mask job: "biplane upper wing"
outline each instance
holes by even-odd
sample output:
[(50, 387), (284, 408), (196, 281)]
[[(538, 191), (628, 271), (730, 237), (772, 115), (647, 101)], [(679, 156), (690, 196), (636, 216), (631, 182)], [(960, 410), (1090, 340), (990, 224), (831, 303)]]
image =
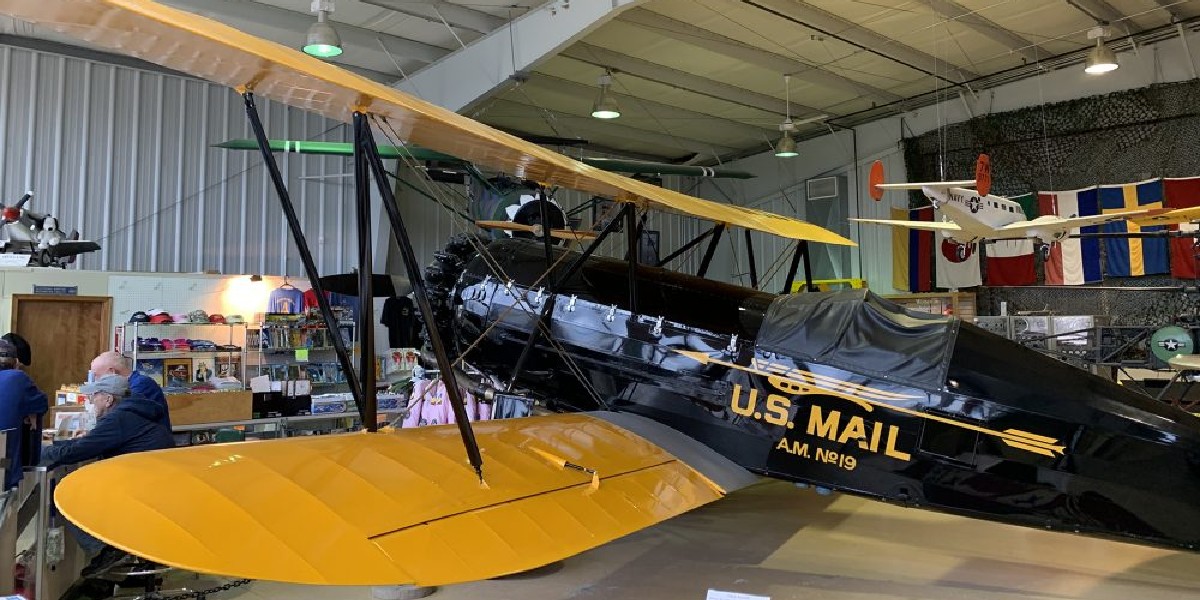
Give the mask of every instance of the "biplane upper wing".
[(852, 241), (812, 223), (763, 211), (703, 200), (592, 167), (315, 58), (195, 14), (145, 0), (0, 0), (0, 12), (112, 50), (232, 87), (348, 122), (356, 111), (385, 117), (405, 144), (415, 144), (522, 177), (613, 198), (625, 202), (639, 202), (717, 222), (749, 228), (791, 238), (854, 246)]
[(712, 501), (756, 478), (674, 429), (634, 415), (603, 413), (539, 416), (478, 422), (473, 426), (488, 465), (485, 487), (465, 460), (457, 428), (444, 426), (200, 446), (124, 455), (86, 466), (62, 479), (56, 490), (55, 502), (68, 519), (110, 544), (164, 564), (204, 573), (307, 584), (346, 585), (439, 585), (484, 579), (534, 568), (565, 558)]

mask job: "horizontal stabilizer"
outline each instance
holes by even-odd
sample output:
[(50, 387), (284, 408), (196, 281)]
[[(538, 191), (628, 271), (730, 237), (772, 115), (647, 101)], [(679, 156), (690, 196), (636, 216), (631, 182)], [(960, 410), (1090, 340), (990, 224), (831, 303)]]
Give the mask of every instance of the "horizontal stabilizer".
[(870, 219), (850, 218), (848, 221), (878, 224), (922, 230), (933, 231), (955, 232), (961, 231), (961, 227), (954, 222), (946, 221), (913, 221), (881, 219)]
[(880, 184), (876, 186), (882, 189), (905, 190), (919, 190), (925, 188), (943, 189), (957, 187), (974, 187), (976, 184), (976, 180), (961, 180), (959, 181), (931, 182), (917, 183), (902, 183)]
[[(477, 422), (473, 426), (484, 457), (484, 486), (466, 460), (457, 428), (450, 425), (190, 447), (123, 455), (86, 466), (65, 477), (54, 492), (57, 506), (69, 520), (112, 545), (157, 562), (192, 571), (233, 577), (322, 585), (441, 585), (484, 579), (529, 570), (582, 552), (722, 497), (728, 490), (716, 481), (736, 487), (746, 478), (696, 448), (676, 443), (675, 450), (692, 455), (711, 478), (651, 441), (611, 421), (581, 414), (530, 417)], [(639, 416), (613, 420), (630, 426)]]

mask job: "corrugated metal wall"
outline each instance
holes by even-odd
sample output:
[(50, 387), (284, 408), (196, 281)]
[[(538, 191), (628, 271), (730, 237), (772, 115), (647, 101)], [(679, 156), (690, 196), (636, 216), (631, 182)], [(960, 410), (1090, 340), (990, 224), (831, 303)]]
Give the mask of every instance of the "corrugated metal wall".
[[(12, 204), (28, 189), (36, 193), (29, 207), (56, 215), (65, 230), (78, 228), (84, 238), (99, 241), (103, 250), (83, 256), (75, 268), (159, 272), (192, 272), (212, 269), (222, 273), (301, 274), (302, 269), (273, 189), (257, 152), (213, 149), (210, 144), (232, 138), (251, 137), (242, 101), (233, 90), (193, 79), (12, 46), (0, 46), (0, 201)], [(318, 268), (324, 273), (347, 271), (355, 260), (353, 220), (342, 209), (354, 194), (349, 179), (324, 177), (349, 172), (342, 157), (279, 156)], [(348, 126), (262, 99), (258, 103), (269, 137), (349, 142)]]

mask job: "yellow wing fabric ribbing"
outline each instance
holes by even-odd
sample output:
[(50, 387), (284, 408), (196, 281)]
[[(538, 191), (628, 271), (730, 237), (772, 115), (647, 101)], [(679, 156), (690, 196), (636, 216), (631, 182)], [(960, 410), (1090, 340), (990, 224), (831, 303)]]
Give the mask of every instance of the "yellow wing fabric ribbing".
[(102, 47), (235, 88), (247, 87), (259, 95), (346, 122), (356, 109), (387, 117), (404, 143), (415, 144), (522, 177), (627, 201), (646, 202), (658, 208), (787, 237), (841, 245), (856, 245), (845, 237), (802, 220), (696, 198), (592, 167), (315, 58), (195, 14), (145, 0), (0, 0), (0, 12), (40, 25)]
[[(56, 504), (68, 519), (112, 545), (165, 564), (203, 573), (308, 584), (351, 585), (403, 584), (444, 585), (522, 571), (565, 558), (722, 497), (720, 485), (641, 436), (600, 418), (577, 414), (477, 422), (474, 428), (485, 458), (486, 489), (467, 463), (456, 427), (448, 426), (213, 445), (125, 455), (88, 465), (62, 479), (55, 493)], [(600, 481), (596, 488), (591, 474), (553, 462), (554, 457), (594, 470)]]

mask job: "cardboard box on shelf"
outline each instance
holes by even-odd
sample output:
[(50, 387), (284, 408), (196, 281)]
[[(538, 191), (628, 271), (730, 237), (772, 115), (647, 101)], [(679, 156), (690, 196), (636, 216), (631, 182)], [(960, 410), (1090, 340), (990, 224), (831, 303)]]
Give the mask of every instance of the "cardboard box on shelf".
[(170, 394), (166, 395), (172, 425), (189, 425), (193, 424), (245, 420), (252, 418), (252, 393), (247, 390), (237, 390), (235, 391), (220, 391), (208, 393)]

